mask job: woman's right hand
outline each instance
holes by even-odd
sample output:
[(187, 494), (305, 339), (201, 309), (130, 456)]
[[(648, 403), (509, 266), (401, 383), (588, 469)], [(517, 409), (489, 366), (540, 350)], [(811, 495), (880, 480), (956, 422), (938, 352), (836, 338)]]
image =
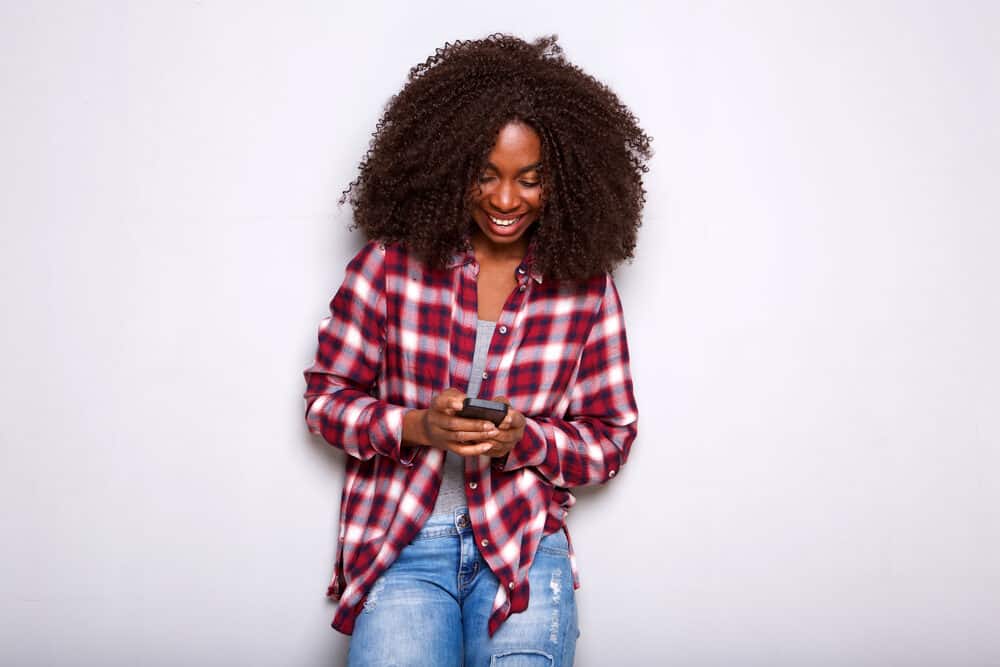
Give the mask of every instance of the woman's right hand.
[(465, 395), (457, 389), (449, 388), (432, 398), (429, 408), (424, 410), (417, 409), (411, 410), (405, 414), (403, 424), (403, 440), (452, 452), (461, 456), (476, 456), (485, 454), (494, 445), (490, 440), (497, 436), (499, 432), (495, 425), (488, 421), (458, 417), (457, 414), (462, 408)]

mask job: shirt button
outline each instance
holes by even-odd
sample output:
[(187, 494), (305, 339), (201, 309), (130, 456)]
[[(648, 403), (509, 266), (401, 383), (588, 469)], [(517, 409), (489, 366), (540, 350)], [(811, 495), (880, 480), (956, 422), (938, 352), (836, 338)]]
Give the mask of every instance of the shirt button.
[(486, 547), (489, 545), (489, 541), (487, 539), (483, 539), (481, 542), (481, 546), (485, 548)]
[(484, 379), (488, 379), (488, 374), (487, 372), (483, 372), (482, 377)]
[(470, 482), (469, 484), (469, 488), (472, 489), (476, 489), (478, 485), (476, 482)]
[(500, 325), (499, 330), (501, 334), (506, 334), (508, 330), (506, 326), (501, 326)]
[(614, 477), (616, 473), (616, 471), (615, 470), (611, 470), (609, 473), (609, 477)]
[(519, 291), (521, 291), (522, 292), (526, 290), (526, 285), (522, 284), (521, 286), (520, 284)]
[(512, 589), (515, 587), (515, 583), (512, 581), (508, 583), (508, 588)]
[(520, 274), (523, 275), (526, 273), (526, 269), (523, 267), (518, 267), (517, 271), (519, 275)]

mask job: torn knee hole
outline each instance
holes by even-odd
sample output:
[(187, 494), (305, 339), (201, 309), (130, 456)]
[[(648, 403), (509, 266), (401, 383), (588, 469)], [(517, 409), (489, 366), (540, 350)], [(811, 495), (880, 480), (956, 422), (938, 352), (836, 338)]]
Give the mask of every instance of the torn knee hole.
[(490, 667), (550, 667), (554, 664), (552, 656), (544, 652), (536, 650), (526, 649), (526, 650), (512, 651), (495, 654), (491, 657)]

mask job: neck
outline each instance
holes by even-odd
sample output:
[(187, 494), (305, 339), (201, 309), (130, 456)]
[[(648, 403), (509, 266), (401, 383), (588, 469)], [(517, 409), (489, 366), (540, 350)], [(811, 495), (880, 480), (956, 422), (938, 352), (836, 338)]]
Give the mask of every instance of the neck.
[(526, 255), (529, 243), (527, 236), (523, 236), (513, 243), (507, 244), (497, 244), (491, 241), (480, 230), (476, 229), (471, 236), (470, 241), (477, 259), (480, 263), (484, 261), (503, 262), (520, 262)]

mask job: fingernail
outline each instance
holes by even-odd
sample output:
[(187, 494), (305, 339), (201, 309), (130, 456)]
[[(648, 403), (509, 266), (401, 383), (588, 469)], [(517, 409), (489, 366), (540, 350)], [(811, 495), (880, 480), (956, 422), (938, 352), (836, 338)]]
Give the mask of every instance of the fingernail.
[(492, 423), (488, 422), (484, 422), (483, 425), (483, 430), (488, 432), (493, 430), (494, 429), (494, 425)]

